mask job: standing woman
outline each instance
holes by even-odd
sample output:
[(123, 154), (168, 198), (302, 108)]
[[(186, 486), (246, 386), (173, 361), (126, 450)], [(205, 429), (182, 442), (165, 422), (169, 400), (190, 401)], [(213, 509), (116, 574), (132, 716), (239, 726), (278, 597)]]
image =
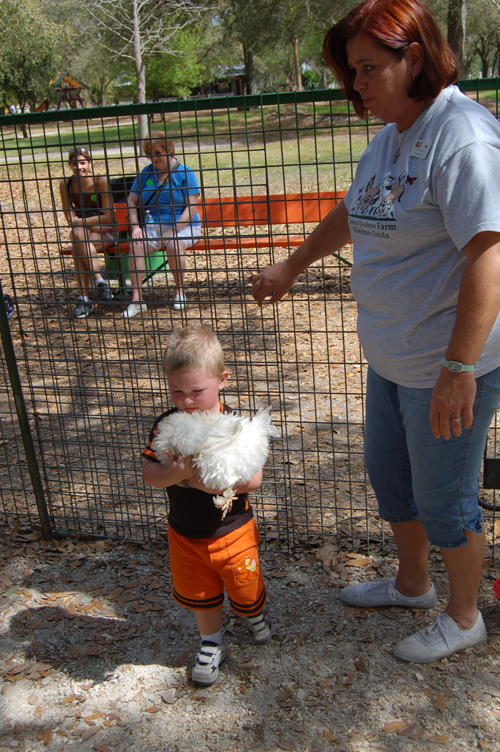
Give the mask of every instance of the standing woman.
[(358, 333), (368, 365), (364, 458), (382, 518), (391, 524), (399, 554), (398, 576), (344, 588), (340, 598), (359, 607), (394, 606), (433, 608), (438, 600), (428, 572), (429, 543), (439, 546), (449, 579), (449, 600), (443, 613), (437, 615), (431, 625), (396, 645), (395, 654), (406, 661), (431, 662), (487, 640), (487, 634), (477, 601), (486, 542), (478, 500), (478, 479), (489, 425), (500, 402), (500, 128), (494, 116), (454, 87), (458, 65), (423, 0), (365, 0), (332, 28), (324, 41), (324, 56), (360, 118), (370, 113), (386, 123), (365, 150), (348, 193), (289, 259), (254, 276), (254, 296), (260, 305), (272, 291), (271, 303), (279, 300), (310, 263), (338, 250), (352, 238), (354, 258), (351, 280), (352, 292), (359, 305)]
[(72, 177), (60, 180), (60, 192), (63, 210), (67, 221), (71, 228), (72, 252), (79, 295), (77, 305), (72, 316), (76, 318), (86, 318), (92, 311), (93, 305), (89, 298), (90, 283), (93, 276), (96, 285), (99, 301), (108, 302), (112, 300), (110, 289), (101, 274), (98, 253), (114, 245), (112, 234), (113, 230), (108, 183), (106, 176), (92, 175), (92, 161), (89, 153), (85, 148), (77, 147), (70, 150), (68, 157), (68, 163), (73, 173)]
[[(142, 298), (142, 284), (145, 272), (145, 256), (162, 247), (167, 255), (169, 268), (173, 275), (176, 287), (173, 305), (174, 310), (183, 310), (186, 306), (183, 279), (186, 266), (185, 249), (195, 245), (201, 234), (201, 220), (197, 209), (200, 193), (197, 177), (192, 169), (180, 163), (175, 156), (174, 143), (161, 131), (152, 131), (149, 138), (144, 142), (144, 150), (152, 162), (140, 174), (132, 186), (128, 199), (128, 209), (132, 240), (129, 256), (129, 272), (132, 285), (132, 301), (121, 315), (125, 318), (130, 318), (146, 311), (147, 307)], [(137, 209), (140, 205), (150, 210), (155, 225), (157, 240), (148, 243), (145, 228), (140, 226)]]

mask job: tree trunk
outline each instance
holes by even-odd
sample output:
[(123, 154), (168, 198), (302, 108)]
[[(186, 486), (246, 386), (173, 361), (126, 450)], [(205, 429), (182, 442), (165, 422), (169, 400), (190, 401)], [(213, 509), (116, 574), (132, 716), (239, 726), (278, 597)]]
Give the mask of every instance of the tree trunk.
[(462, 77), (464, 73), (463, 67), (464, 63), (465, 33), (466, 25), (467, 9), (466, 0), (449, 0), (447, 22), (448, 29), (447, 36), (447, 40), (459, 63), (459, 76)]
[(259, 93), (258, 90), (254, 60), (253, 51), (244, 44), (243, 45), (244, 63), (245, 67), (246, 89), (246, 94), (255, 94)]
[(299, 55), (299, 41), (296, 36), (293, 41), (293, 51), (295, 72), (296, 86), (296, 91), (302, 91), (303, 89), (301, 71)]
[[(142, 50), (137, 0), (131, 0), (131, 6), (133, 25), (133, 43), (134, 61), (137, 85), (137, 103), (146, 103), (146, 77), (145, 64), (142, 58)], [(148, 135), (148, 123), (146, 114), (140, 114), (138, 117), (138, 128), (141, 154), (144, 154), (144, 142)]]

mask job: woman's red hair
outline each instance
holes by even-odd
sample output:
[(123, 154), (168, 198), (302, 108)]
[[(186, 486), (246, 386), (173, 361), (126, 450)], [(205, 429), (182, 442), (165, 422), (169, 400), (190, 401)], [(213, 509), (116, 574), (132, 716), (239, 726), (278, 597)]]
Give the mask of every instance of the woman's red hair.
[(408, 96), (418, 101), (435, 98), (443, 88), (456, 82), (458, 75), (458, 64), (456, 59), (429, 10), (422, 0), (364, 0), (329, 30), (323, 44), (323, 57), (341, 85), (347, 98), (352, 102), (356, 113), (360, 118), (365, 118), (369, 112), (364, 106), (360, 95), (353, 87), (355, 73), (348, 65), (346, 46), (347, 41), (363, 33), (369, 35), (384, 49), (392, 53), (399, 58), (403, 57), (409, 45), (413, 42), (417, 42), (421, 45), (424, 55), (423, 68), (408, 91)]

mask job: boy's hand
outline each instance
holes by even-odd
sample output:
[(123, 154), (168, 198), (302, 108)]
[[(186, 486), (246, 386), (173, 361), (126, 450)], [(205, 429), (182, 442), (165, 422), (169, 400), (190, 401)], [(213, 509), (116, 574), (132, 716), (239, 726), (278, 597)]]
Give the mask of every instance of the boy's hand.
[(169, 460), (169, 467), (182, 475), (184, 480), (196, 477), (198, 473), (198, 469), (194, 464), (192, 455), (185, 457), (181, 454), (175, 455), (169, 450), (165, 450)]

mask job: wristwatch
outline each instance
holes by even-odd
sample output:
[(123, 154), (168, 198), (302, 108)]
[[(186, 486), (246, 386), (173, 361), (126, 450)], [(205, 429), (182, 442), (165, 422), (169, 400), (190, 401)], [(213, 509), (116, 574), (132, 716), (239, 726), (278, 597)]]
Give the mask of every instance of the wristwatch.
[(458, 361), (450, 360), (445, 359), (443, 365), (447, 368), (453, 373), (466, 372), (473, 372), (476, 364), (469, 365), (465, 365)]

